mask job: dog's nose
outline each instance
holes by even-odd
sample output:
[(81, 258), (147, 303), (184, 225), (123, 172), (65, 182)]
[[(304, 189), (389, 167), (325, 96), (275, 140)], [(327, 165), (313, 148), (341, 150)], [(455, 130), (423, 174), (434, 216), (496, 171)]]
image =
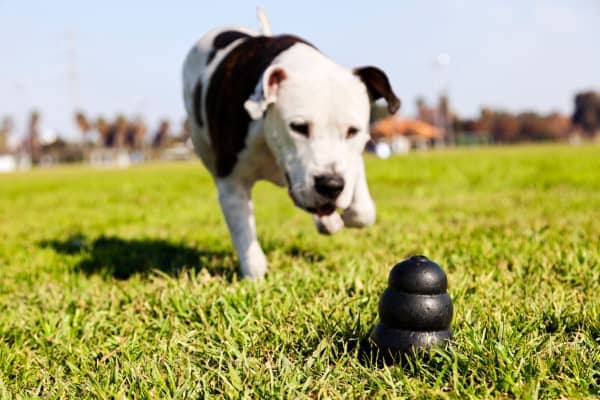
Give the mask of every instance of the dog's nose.
[(315, 190), (320, 194), (327, 198), (332, 199), (336, 199), (343, 190), (345, 183), (343, 177), (337, 174), (328, 174), (324, 175), (315, 176), (314, 181)]

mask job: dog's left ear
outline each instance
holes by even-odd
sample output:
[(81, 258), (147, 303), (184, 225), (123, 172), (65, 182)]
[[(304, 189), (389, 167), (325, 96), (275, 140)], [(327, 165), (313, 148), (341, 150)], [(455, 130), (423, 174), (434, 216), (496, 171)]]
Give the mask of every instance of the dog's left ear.
[(252, 119), (257, 120), (262, 118), (269, 105), (275, 103), (277, 99), (277, 93), (281, 83), (286, 77), (286, 73), (280, 66), (272, 65), (266, 69), (261, 80), (258, 83), (253, 94), (244, 102), (244, 107)]
[(378, 68), (371, 66), (361, 67), (353, 69), (354, 74), (358, 76), (363, 82), (366, 85), (369, 96), (372, 102), (376, 101), (380, 98), (384, 98), (387, 102), (388, 110), (393, 115), (400, 107), (401, 103), (399, 99), (393, 91), (386, 75), (383, 71)]

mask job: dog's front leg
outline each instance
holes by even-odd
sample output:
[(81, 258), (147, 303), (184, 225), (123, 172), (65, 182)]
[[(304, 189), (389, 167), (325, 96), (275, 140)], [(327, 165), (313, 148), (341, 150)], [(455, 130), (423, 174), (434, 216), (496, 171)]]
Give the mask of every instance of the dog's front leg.
[(342, 212), (342, 219), (345, 226), (358, 228), (372, 225), (375, 221), (376, 213), (376, 209), (368, 188), (365, 171), (364, 164), (361, 159), (359, 167), (353, 199), (349, 207)]
[(251, 185), (238, 182), (231, 178), (219, 178), (217, 184), (220, 204), (228, 226), (232, 240), (240, 261), (241, 272), (244, 278), (257, 279), (263, 277), (266, 272), (267, 266), (266, 258), (258, 242), (256, 235), (255, 219), (251, 197)]

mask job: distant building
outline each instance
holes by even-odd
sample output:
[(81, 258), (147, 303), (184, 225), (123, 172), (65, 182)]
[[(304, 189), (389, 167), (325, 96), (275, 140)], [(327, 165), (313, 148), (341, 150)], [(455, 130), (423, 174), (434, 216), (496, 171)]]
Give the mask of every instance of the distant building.
[(372, 139), (376, 142), (385, 142), (389, 144), (393, 152), (400, 153), (405, 152), (412, 148), (424, 149), (430, 146), (433, 140), (438, 139), (443, 137), (442, 132), (431, 124), (419, 120), (398, 118), (397, 116), (388, 116), (371, 125), (370, 131)]

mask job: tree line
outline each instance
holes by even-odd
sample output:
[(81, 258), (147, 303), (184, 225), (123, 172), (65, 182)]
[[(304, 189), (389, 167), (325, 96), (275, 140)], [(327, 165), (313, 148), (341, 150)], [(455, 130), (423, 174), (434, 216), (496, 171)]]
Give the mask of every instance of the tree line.
[[(528, 141), (540, 141), (565, 140), (575, 136), (585, 139), (590, 139), (600, 134), (600, 93), (588, 91), (578, 93), (574, 96), (573, 113), (569, 115), (553, 112), (544, 114), (532, 111), (514, 112), (486, 107), (481, 109), (479, 115), (474, 118), (464, 118), (453, 111), (448, 96), (440, 96), (438, 103), (432, 106), (427, 104), (423, 98), (418, 98), (416, 102), (416, 119), (431, 125), (443, 132), (446, 138), (464, 137), (485, 138), (490, 142), (499, 143), (512, 143)], [(372, 116), (373, 121), (380, 119), (386, 115), (385, 107), (377, 105)]]

